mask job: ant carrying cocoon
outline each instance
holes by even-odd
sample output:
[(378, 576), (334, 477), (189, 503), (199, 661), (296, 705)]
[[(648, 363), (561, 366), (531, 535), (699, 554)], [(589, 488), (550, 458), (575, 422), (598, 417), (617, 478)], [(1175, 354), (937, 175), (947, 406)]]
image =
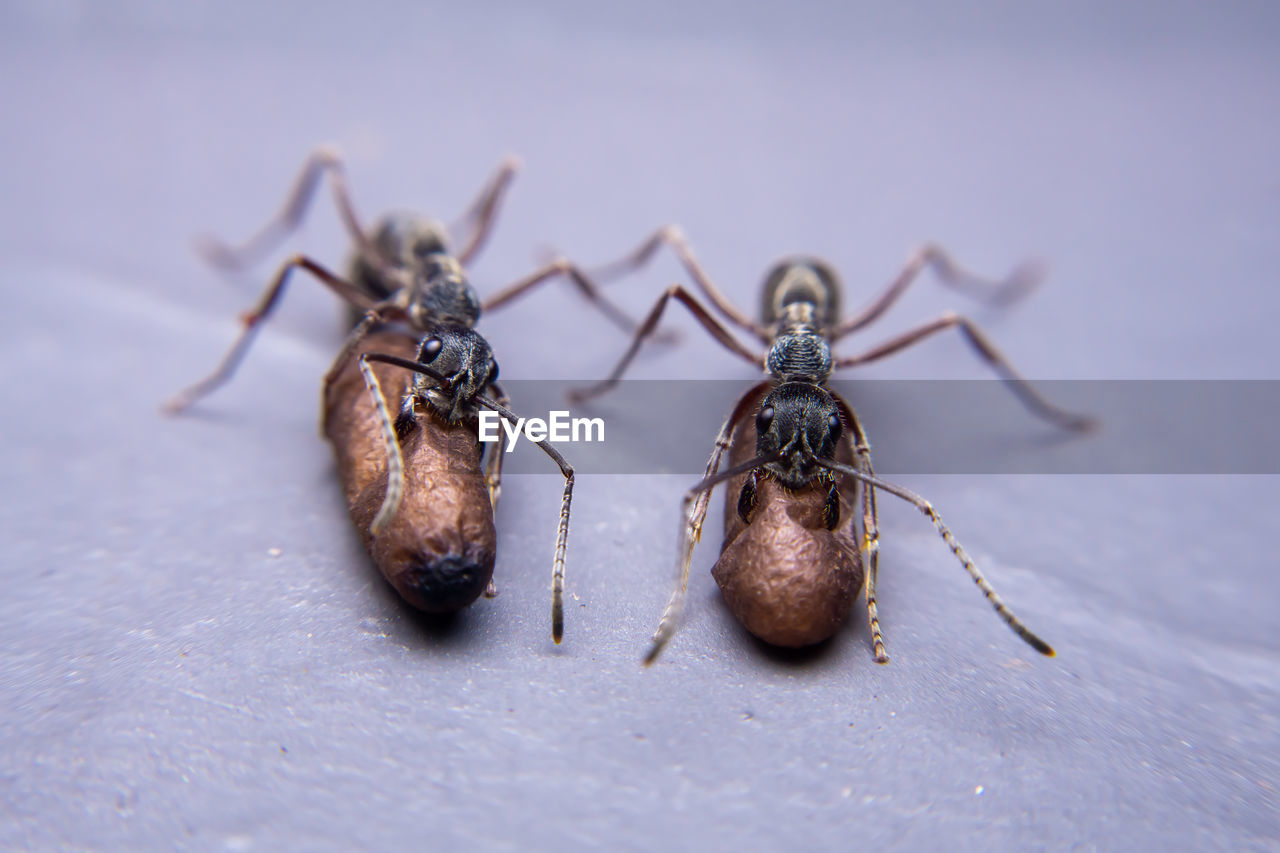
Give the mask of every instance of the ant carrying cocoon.
[[(299, 224), (323, 175), (330, 174), (338, 211), (356, 246), (346, 279), (301, 254), (283, 264), (252, 310), (242, 317), (243, 330), (221, 363), (208, 377), (169, 399), (164, 410), (176, 414), (230, 380), (259, 328), (277, 306), (294, 269), (303, 269), (342, 298), (349, 305), (353, 327), (324, 381), (323, 431), (333, 445), (350, 514), (379, 570), (408, 603), (427, 612), (448, 612), (464, 608), (483, 594), (496, 595), (492, 580), (495, 558), (494, 512), (500, 492), (503, 443), (480, 444), (476, 417), (483, 408), (517, 421), (498, 382), (498, 367), (490, 344), (473, 328), (483, 311), (498, 307), (544, 283), (564, 276), (614, 322), (631, 331), (637, 324), (604, 297), (577, 267), (560, 257), (482, 302), (463, 271), (486, 241), (518, 164), (507, 159), (455, 228), (466, 235), (454, 254), (447, 230), (436, 221), (407, 212), (387, 215), (369, 232), (361, 226), (350, 201), (342, 159), (325, 147), (311, 154), (281, 213), (239, 249), (206, 239), (200, 249), (210, 262), (225, 269), (250, 265)], [(552, 572), (552, 635), (557, 644), (562, 639), (564, 567), (574, 476), (572, 467), (548, 441), (536, 441), (565, 477)], [(394, 420), (387, 400), (399, 401)]]
[[(752, 634), (773, 645), (796, 647), (824, 641), (842, 624), (864, 584), (874, 656), (879, 663), (889, 662), (875, 598), (879, 551), (876, 492), (886, 492), (911, 503), (929, 520), (1006, 624), (1035, 650), (1052, 657), (1053, 649), (1023, 625), (993, 589), (928, 500), (874, 475), (868, 439), (851, 407), (826, 384), (834, 371), (876, 361), (947, 329), (956, 328), (1032, 413), (1068, 431), (1090, 430), (1093, 420), (1063, 410), (1044, 399), (970, 320), (950, 312), (858, 355), (834, 357), (831, 345), (879, 319), (928, 265), (947, 284), (992, 304), (1006, 304), (1028, 293), (1043, 276), (1039, 266), (1025, 265), (999, 283), (965, 272), (939, 247), (920, 248), (889, 287), (854, 317), (840, 321), (841, 287), (833, 268), (815, 257), (787, 257), (770, 270), (763, 285), (761, 319), (755, 322), (731, 305), (701, 267), (678, 228), (662, 228), (627, 257), (591, 273), (596, 281), (629, 272), (648, 262), (662, 245), (669, 245), (713, 309), (767, 347), (762, 353), (745, 345), (686, 288), (672, 285), (657, 301), (611, 374), (599, 383), (575, 390), (570, 399), (583, 402), (614, 388), (648, 336), (655, 331), (668, 301), (681, 302), (719, 344), (770, 375), (741, 398), (720, 430), (703, 479), (685, 495), (675, 586), (644, 661), (652, 664), (675, 632), (686, 593), (694, 544), (698, 541), (714, 486), (727, 481), (724, 544), (712, 572), (731, 611)], [(727, 452), (729, 468), (719, 470)]]

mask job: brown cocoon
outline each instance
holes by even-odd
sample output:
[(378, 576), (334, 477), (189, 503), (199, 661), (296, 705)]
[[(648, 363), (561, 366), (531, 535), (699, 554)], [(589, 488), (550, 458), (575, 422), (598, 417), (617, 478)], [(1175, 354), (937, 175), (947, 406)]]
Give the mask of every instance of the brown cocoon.
[[(748, 523), (742, 521), (736, 508), (747, 473), (728, 480), (725, 510), (725, 536), (721, 555), (712, 572), (732, 613), (753, 635), (776, 646), (799, 647), (817, 643), (833, 635), (848, 615), (865, 579), (860, 553), (861, 514), (857, 506), (860, 482), (847, 475), (838, 475), (840, 516), (835, 530), (828, 530), (823, 521), (823, 508), (828, 486), (817, 481), (792, 492), (762, 471), (757, 488), (757, 503)], [(733, 430), (728, 467), (748, 462), (756, 453), (755, 415), (770, 386), (764, 385), (755, 393), (757, 398), (738, 410), (744, 413)], [(836, 461), (852, 465), (853, 456), (847, 430), (838, 443)]]
[[(493, 515), (482, 469), (480, 448), (474, 423), (448, 424), (431, 412), (418, 409), (417, 426), (402, 443), (406, 484), (398, 512), (379, 537), (373, 538), (369, 529), (386, 493), (386, 448), (375, 404), (363, 382), (358, 365), (358, 353), (379, 352), (415, 360), (419, 340), (403, 332), (384, 330), (370, 334), (327, 389), (322, 403), (324, 432), (333, 446), (349, 511), (370, 555), (388, 582), (414, 607), (429, 612), (449, 612), (467, 606), (486, 589), (494, 570), (496, 536)], [(416, 375), (407, 369), (380, 363), (371, 363), (393, 418)]]

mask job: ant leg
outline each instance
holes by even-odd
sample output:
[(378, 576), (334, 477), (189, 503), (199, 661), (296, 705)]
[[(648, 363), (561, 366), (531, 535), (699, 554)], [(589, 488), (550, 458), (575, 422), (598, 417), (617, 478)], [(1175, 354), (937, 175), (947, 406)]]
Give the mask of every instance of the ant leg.
[(757, 367), (763, 367), (765, 354), (754, 354), (742, 344), (705, 308), (689, 292), (679, 285), (672, 285), (660, 297), (641, 326), (636, 332), (629, 348), (608, 377), (600, 382), (567, 392), (570, 402), (579, 403), (603, 394), (615, 386), (637, 353), (644, 340), (653, 333), (669, 300), (673, 298), (684, 304), (705, 329), (724, 347)]
[[(864, 520), (864, 531), (862, 549), (867, 563), (866, 603), (876, 663), (887, 664), (889, 660), (878, 616), (877, 597), (879, 541), (877, 508), (874, 489), (864, 485), (862, 500)], [(856, 450), (862, 460), (868, 474), (873, 475), (868, 446), (861, 441)]]
[(368, 391), (373, 399), (384, 441), (387, 459), (387, 483), (383, 501), (370, 526), (370, 534), (375, 538), (394, 517), (402, 498), (404, 487), (404, 463), (399, 440), (377, 377), (369, 365), (371, 361), (382, 361), (376, 354), (363, 353), (357, 363)]
[[(879, 542), (877, 506), (874, 489), (864, 483), (862, 487), (863, 533), (860, 551), (866, 571), (866, 606), (876, 663), (885, 664), (889, 661), (878, 616), (877, 597)], [(849, 426), (854, 439), (854, 452), (857, 458), (857, 467), (870, 476), (874, 476), (869, 445), (866, 435), (855, 413), (842, 399), (836, 399), (844, 419)]]
[(675, 633), (682, 610), (690, 573), (693, 548), (699, 540), (714, 485), (770, 460), (757, 458), (724, 472), (718, 472), (724, 454), (731, 446), (734, 429), (762, 397), (771, 383), (760, 383), (740, 398), (734, 409), (720, 428), (702, 480), (686, 493), (683, 503), (685, 514), (679, 542), (676, 583), (643, 662), (646, 666), (652, 664)]
[(636, 329), (637, 323), (629, 314), (604, 295), (593, 281), (577, 265), (564, 258), (557, 258), (540, 269), (500, 290), (483, 303), (482, 312), (490, 311), (503, 306), (545, 282), (564, 276), (576, 286), (586, 298), (612, 322), (624, 331), (630, 332)]
[(331, 367), (324, 377), (324, 386), (325, 392), (338, 377), (348, 361), (366, 336), (379, 324), (390, 321), (404, 319), (404, 310), (392, 300), (376, 303), (368, 309), (350, 331)]
[(957, 326), (968, 342), (995, 371), (1030, 412), (1062, 428), (1075, 431), (1086, 431), (1096, 427), (1096, 422), (1093, 418), (1068, 412), (1050, 403), (1036, 391), (1029, 381), (1022, 377), (977, 327), (965, 317), (948, 312), (937, 319), (900, 335), (861, 355), (839, 358), (834, 361), (833, 369), (847, 368), (873, 362), (910, 346), (936, 333)]
[(198, 238), (197, 250), (211, 265), (230, 270), (241, 269), (255, 263), (282, 239), (298, 227), (309, 206), (321, 178), (326, 171), (330, 173), (336, 205), (345, 226), (359, 247), (361, 254), (376, 259), (377, 253), (360, 225), (351, 201), (342, 160), (336, 150), (328, 147), (320, 147), (310, 154), (281, 212), (241, 246), (233, 247), (213, 238)]
[(1035, 261), (1026, 262), (1014, 268), (1005, 279), (999, 281), (975, 275), (957, 264), (944, 249), (934, 244), (926, 244), (915, 251), (895, 280), (871, 303), (857, 314), (839, 325), (832, 331), (831, 339), (835, 341), (870, 324), (884, 314), (900, 297), (926, 266), (932, 267), (941, 282), (989, 305), (1004, 306), (1020, 300), (1038, 286), (1045, 276), (1045, 268), (1042, 263)]
[[(505, 434), (503, 430), (499, 430), (496, 442), (488, 446), (491, 454), (486, 463), (485, 477), (492, 508), (495, 515), (501, 491), (501, 480), (502, 456), (505, 450)], [(502, 406), (509, 407), (511, 402), (507, 394), (495, 383), (491, 383), (489, 387), (492, 391), (494, 399)]]
[(268, 317), (278, 302), (293, 270), (299, 267), (310, 273), (348, 302), (365, 309), (373, 308), (372, 301), (354, 286), (305, 256), (296, 255), (282, 266), (253, 309), (241, 316), (243, 329), (232, 347), (214, 372), (204, 379), (173, 396), (163, 406), (164, 412), (175, 414), (215, 390), (230, 379), (246, 352), (261, 322)]
[(456, 255), (460, 263), (466, 266), (480, 251), (486, 242), (505, 194), (520, 167), (520, 160), (513, 156), (504, 159), (493, 177), (458, 222), (450, 228), (456, 234), (466, 230), (470, 231), (464, 246)]
[[(554, 642), (558, 644), (562, 641), (564, 624), (563, 599), (565, 560), (572, 494), (575, 477), (573, 468), (548, 440), (543, 439), (535, 442), (558, 466), (566, 480), (557, 532), (557, 542), (553, 566), (552, 589), (552, 634)], [(475, 396), (477, 402), (493, 410), (512, 423), (519, 422), (519, 416), (502, 403), (481, 395)]]
[(697, 261), (681, 229), (675, 225), (668, 225), (659, 229), (636, 249), (621, 258), (590, 270), (590, 275), (598, 281), (607, 281), (635, 271), (649, 262), (663, 244), (667, 244), (712, 306), (731, 322), (754, 335), (762, 342), (769, 343), (772, 338), (768, 330), (739, 311), (718, 288)]
[(1017, 635), (1038, 652), (1049, 657), (1055, 656), (1055, 652), (1047, 643), (1032, 632), (1016, 617), (999, 596), (929, 502), (911, 491), (858, 470), (842, 464), (816, 458), (814, 462), (823, 467), (852, 476), (862, 481), (868, 488), (874, 487), (885, 491), (911, 503), (932, 521), (938, 532), (1001, 618)]
[[(498, 503), (501, 492), (501, 475), (506, 442), (505, 431), (500, 429), (495, 443), (486, 445), (485, 478), (490, 500), (492, 513), (496, 516)], [(491, 382), (490, 387), (497, 403), (506, 407), (510, 406), (510, 397), (496, 384)], [(491, 579), (484, 593), (485, 597), (490, 598), (496, 597), (498, 593), (495, 582)]]
[[(691, 509), (687, 503), (694, 493), (686, 494), (685, 505), (686, 510), (678, 548), (676, 583), (651, 641), (650, 647), (643, 660), (643, 664), (647, 666), (653, 663), (676, 631), (686, 595), (691, 568), (692, 552), (699, 539), (711, 497), (711, 488), (697, 492)], [(732, 415), (721, 427), (705, 470), (704, 481), (717, 473), (724, 453), (728, 450), (735, 420)]]

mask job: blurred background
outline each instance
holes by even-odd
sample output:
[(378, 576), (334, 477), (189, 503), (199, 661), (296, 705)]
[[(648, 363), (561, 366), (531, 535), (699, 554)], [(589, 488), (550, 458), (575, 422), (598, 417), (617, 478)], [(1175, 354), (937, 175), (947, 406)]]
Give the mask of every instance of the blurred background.
[[(366, 221), (395, 208), (456, 218), (506, 154), (525, 164), (471, 278), (483, 295), (519, 278), (554, 249), (588, 265), (617, 257), (664, 223), (679, 222), (710, 276), (750, 313), (768, 264), (789, 252), (820, 254), (841, 272), (851, 308), (885, 287), (919, 243), (935, 239), (970, 268), (999, 276), (1030, 257), (1049, 261), (1045, 286), (1010, 311), (983, 310), (925, 275), (885, 320), (847, 344), (851, 353), (954, 308), (972, 315), (1024, 374), (1037, 379), (1276, 380), (1280, 201), (1280, 14), (1268, 3), (922, 4), (907, 10), (868, 3), (423, 4), (14, 2), (0, 10), (0, 230), (5, 448), (0, 615), (0, 847), (266, 849), (462, 845), (486, 848), (888, 848), (1274, 849), (1279, 840), (1274, 476), (909, 476), (903, 483), (930, 498), (1010, 603), (1060, 654), (1039, 660), (1000, 624), (923, 517), (882, 499), (881, 615), (893, 664), (875, 666), (861, 605), (834, 640), (800, 654), (759, 645), (728, 614), (708, 573), (719, 543), (719, 499), (696, 558), (683, 630), (651, 670), (637, 663), (668, 596), (680, 503), (690, 476), (598, 474), (580, 478), (571, 529), (566, 643), (550, 643), (548, 579), (560, 487), (556, 473), (510, 476), (499, 513), (498, 596), (443, 624), (415, 616), (377, 576), (345, 514), (328, 446), (316, 435), (318, 384), (343, 336), (335, 298), (300, 277), (234, 382), (184, 418), (160, 417), (158, 402), (213, 368), (276, 263), (292, 250), (340, 266), (350, 244), (323, 188), (304, 229), (259, 269), (229, 278), (207, 268), (190, 248), (196, 234), (245, 238), (279, 209), (307, 154), (323, 142), (343, 150), (357, 209)], [(560, 284), (481, 320), (507, 378), (577, 380), (602, 377), (626, 340)], [(671, 308), (682, 342), (637, 361), (636, 378), (752, 381), (754, 373)], [(944, 335), (857, 375), (879, 379), (986, 379), (990, 374), (956, 335)], [(684, 271), (666, 255), (610, 292), (637, 316)], [(710, 450), (719, 415), (672, 411), (666, 441)], [(1026, 417), (1026, 436), (1054, 444), (1052, 429)], [(930, 407), (892, 417), (946, 421)], [(880, 412), (863, 411), (874, 445)]]

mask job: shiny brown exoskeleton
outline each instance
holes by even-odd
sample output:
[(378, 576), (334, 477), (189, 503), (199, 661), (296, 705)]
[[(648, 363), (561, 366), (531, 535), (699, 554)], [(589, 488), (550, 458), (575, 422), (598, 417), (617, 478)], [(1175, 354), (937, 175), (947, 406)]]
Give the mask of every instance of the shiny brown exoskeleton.
[[(425, 611), (444, 612), (463, 608), (492, 588), (495, 537), (493, 515), (500, 491), (502, 441), (481, 446), (476, 423), (480, 406), (515, 421), (497, 381), (498, 369), (490, 345), (473, 328), (483, 309), (497, 307), (563, 274), (613, 320), (629, 330), (636, 324), (603, 297), (575, 266), (561, 258), (505, 288), (482, 305), (462, 267), (484, 244), (516, 165), (508, 160), (461, 220), (469, 235), (455, 256), (446, 230), (436, 221), (408, 213), (389, 214), (367, 233), (359, 224), (347, 192), (342, 162), (325, 148), (310, 157), (282, 213), (240, 249), (207, 240), (201, 248), (210, 261), (222, 267), (243, 267), (299, 223), (323, 173), (332, 174), (338, 209), (357, 246), (347, 280), (299, 255), (285, 263), (244, 320), (244, 330), (218, 368), (208, 377), (170, 399), (165, 409), (176, 413), (230, 379), (262, 321), (271, 315), (295, 267), (307, 271), (347, 301), (354, 326), (324, 382), (324, 432), (334, 446), (351, 516), (379, 570), (410, 604)], [(565, 479), (552, 578), (552, 631), (557, 644), (562, 637), (564, 564), (574, 471), (548, 441), (534, 441), (557, 463)], [(387, 401), (395, 401), (398, 413), (393, 422)]]
[[(857, 356), (833, 358), (830, 345), (881, 316), (927, 264), (935, 268), (945, 282), (996, 303), (1010, 302), (1033, 287), (1040, 275), (1034, 267), (1022, 267), (1002, 283), (990, 282), (963, 271), (940, 249), (929, 245), (917, 252), (897, 279), (874, 301), (850, 320), (840, 321), (840, 285), (833, 268), (817, 258), (795, 257), (779, 262), (768, 274), (763, 289), (761, 322), (754, 322), (732, 307), (703, 271), (678, 229), (663, 228), (630, 255), (596, 274), (597, 280), (644, 264), (664, 242), (670, 245), (714, 309), (768, 346), (763, 354), (746, 347), (685, 288), (673, 285), (658, 300), (610, 377), (571, 396), (581, 402), (615, 385), (647, 336), (654, 333), (668, 300), (677, 299), (726, 348), (768, 372), (770, 380), (753, 388), (740, 400), (720, 431), (703, 480), (686, 494), (676, 586), (645, 660), (651, 663), (673, 635), (686, 591), (693, 547), (699, 537), (713, 487), (727, 480), (724, 545), (712, 572), (731, 611), (754, 636), (774, 645), (796, 647), (817, 643), (831, 636), (844, 621), (865, 581), (867, 609), (876, 661), (888, 662), (876, 605), (878, 559), (877, 490), (911, 501), (928, 518), (1009, 627), (1040, 653), (1053, 655), (1051, 647), (1024, 627), (1001, 600), (927, 500), (874, 476), (868, 441), (852, 408), (826, 385), (834, 370), (875, 361), (944, 329), (956, 327), (1033, 413), (1068, 430), (1088, 429), (1091, 420), (1061, 410), (1042, 398), (968, 319), (950, 313)], [(729, 468), (720, 472), (721, 459), (728, 452)]]

